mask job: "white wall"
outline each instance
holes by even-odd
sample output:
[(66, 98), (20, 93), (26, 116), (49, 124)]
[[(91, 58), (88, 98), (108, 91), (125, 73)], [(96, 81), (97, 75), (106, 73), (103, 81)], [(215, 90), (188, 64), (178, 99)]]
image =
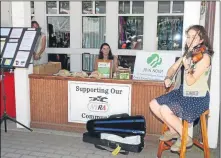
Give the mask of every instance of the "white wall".
[(209, 146), (212, 148), (217, 148), (218, 138), (219, 127), (220, 107), (220, 91), (218, 87), (220, 87), (220, 35), (220, 2), (217, 1), (216, 4), (215, 22), (214, 35), (214, 41), (213, 48), (215, 53), (214, 54), (212, 61), (211, 83), (210, 90), (210, 112), (208, 120), (208, 134)]
[(7, 27), (12, 26), (11, 11), (11, 2), (3, 1), (1, 1), (1, 27)]
[[(14, 74), (15, 82), (15, 90), (16, 110), (16, 119), (23, 124), (28, 127), (30, 127), (30, 123), (31, 119), (30, 114), (30, 93), (29, 80), (28, 75), (33, 73), (33, 64), (30, 64), (28, 68), (15, 68)], [(11, 1), (12, 13), (12, 27), (30, 27), (31, 25), (31, 19), (30, 2), (24, 1), (13, 1), (12, 3)], [(17, 125), (18, 128), (24, 128), (18, 124)]]

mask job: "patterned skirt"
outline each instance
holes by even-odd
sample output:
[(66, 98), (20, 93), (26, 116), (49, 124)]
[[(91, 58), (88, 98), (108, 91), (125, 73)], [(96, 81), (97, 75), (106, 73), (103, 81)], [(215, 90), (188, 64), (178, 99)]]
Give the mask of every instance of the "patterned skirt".
[(210, 95), (208, 91), (205, 97), (187, 97), (183, 96), (183, 86), (182, 84), (179, 88), (157, 98), (156, 97), (157, 102), (161, 105), (167, 105), (170, 109), (176, 116), (185, 120), (189, 123), (195, 122), (194, 121), (198, 118), (199, 118), (202, 113), (209, 109), (210, 97)]

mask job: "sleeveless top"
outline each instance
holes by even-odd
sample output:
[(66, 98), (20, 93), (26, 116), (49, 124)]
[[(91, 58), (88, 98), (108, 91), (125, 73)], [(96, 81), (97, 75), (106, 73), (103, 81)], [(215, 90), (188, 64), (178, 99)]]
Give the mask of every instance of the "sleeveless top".
[[(210, 65), (207, 69), (199, 78), (195, 83), (189, 86), (186, 82), (185, 77), (186, 77), (186, 73), (184, 71), (183, 80), (183, 96), (192, 97), (202, 97), (206, 96), (206, 94), (209, 90), (209, 88), (208, 81), (211, 70), (211, 63)], [(197, 64), (194, 65), (197, 66)]]
[[(110, 61), (111, 61), (112, 67), (112, 72), (117, 70), (114, 70), (114, 56), (113, 59), (106, 59)], [(100, 60), (106, 60), (103, 58), (101, 59)], [(99, 59), (99, 57), (97, 58)]]
[[(41, 49), (42, 44), (42, 40), (45, 35), (46, 34), (42, 33), (41, 34), (38, 39), (36, 43), (35, 50), (36, 54), (37, 52), (38, 54)], [(45, 52), (43, 52), (40, 57), (41, 58), (44, 53)]]

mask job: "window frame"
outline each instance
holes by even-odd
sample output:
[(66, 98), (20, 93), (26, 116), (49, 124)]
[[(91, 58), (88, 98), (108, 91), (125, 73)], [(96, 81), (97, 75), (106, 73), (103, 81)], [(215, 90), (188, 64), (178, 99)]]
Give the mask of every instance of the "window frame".
[[(105, 17), (106, 19), (105, 18), (105, 23), (107, 23), (107, 18), (106, 14), (107, 10), (107, 1), (103, 0), (92, 0), (94, 1), (89, 1), (92, 2), (92, 13), (88, 14), (83, 14), (83, 2), (85, 1), (81, 1), (82, 6), (81, 9), (81, 42), (80, 40), (81, 47), (79, 48), (84, 49), (88, 49), (86, 50), (90, 49), (95, 50), (100, 48), (83, 48), (83, 17)], [(106, 10), (105, 14), (101, 13), (100, 15), (100, 13), (96, 14), (95, 8), (96, 10), (95, 4), (96, 6), (95, 2), (97, 1), (105, 1), (105, 4)], [(106, 28), (105, 32), (107, 32), (107, 26), (106, 26), (105, 30)], [(106, 42), (105, 40), (104, 42)], [(105, 39), (106, 41), (106, 38)]]
[[(70, 21), (71, 24), (71, 18), (70, 14), (71, 16), (70, 11), (71, 11), (70, 2), (72, 1), (62, 0), (58, 0), (53, 2), (56, 2), (57, 10), (56, 14), (48, 14), (47, 11), (47, 2), (49, 1), (45, 1), (45, 22), (46, 26), (49, 24), (48, 23), (48, 17), (69, 17)], [(60, 14), (59, 11), (60, 7), (59, 9), (60, 5), (59, 7), (59, 2), (63, 2), (61, 1), (68, 2), (69, 2), (69, 14)], [(46, 40), (46, 48), (61, 48), (59, 47), (49, 47), (49, 35), (48, 37), (49, 33), (48, 29), (47, 26), (45, 31), (46, 35), (47, 33)], [(69, 31), (70, 33), (71, 35), (71, 27)], [(71, 48), (71, 43), (69, 47), (66, 48)], [(71, 42), (71, 36), (70, 38), (70, 44)]]
[[(68, 14), (60, 14), (59, 11), (59, 2), (63, 2), (61, 0), (59, 1), (53, 1), (56, 2), (57, 6), (57, 10), (56, 14), (48, 14), (47, 11), (47, 2), (50, 2), (48, 1), (45, 2), (46, 8), (45, 7), (46, 10), (45, 11), (46, 15), (45, 13), (46, 17), (49, 16), (69, 16), (70, 18), (70, 13)], [(70, 1), (62, 0), (65, 2), (69, 2), (69, 12), (71, 8), (70, 7)]]
[[(133, 2), (137, 2), (132, 0), (131, 0), (129, 1), (130, 3), (130, 13), (128, 14), (120, 14), (119, 11), (119, 6), (120, 1), (118, 1), (118, 7), (117, 11), (118, 9), (117, 16), (117, 25), (118, 23), (117, 32), (118, 32), (117, 35), (117, 40), (116, 38), (117, 44), (117, 50), (121, 52), (121, 51), (124, 52), (124, 51), (127, 52), (143, 51), (144, 49), (144, 34), (145, 28), (144, 30), (145, 22), (145, 1), (141, 1), (144, 2), (144, 12), (139, 14), (133, 14)], [(143, 38), (142, 45), (142, 49), (121, 49), (118, 47), (119, 43), (119, 18), (120, 16), (125, 17), (143, 17)]]
[[(184, 21), (184, 12), (186, 11), (183, 11), (183, 13), (173, 13), (173, 4), (174, 0), (172, 1), (170, 1), (170, 12), (168, 13), (158, 13), (158, 9), (157, 12), (157, 21), (158, 21), (158, 17), (161, 16), (162, 16), (169, 17), (167, 16), (171, 17), (182, 16)], [(158, 35), (157, 37), (158, 32), (156, 30), (156, 37), (155, 37), (157, 42), (156, 43), (156, 51), (160, 51), (158, 52), (163, 51), (174, 51), (172, 52), (182, 51), (183, 45), (183, 38), (182, 41), (181, 50), (159, 50), (158, 47)], [(185, 0), (184, 2), (184, 9), (185, 7)], [(159, 0), (158, 2), (158, 8), (159, 6)], [(156, 25), (158, 28), (158, 22), (157, 25)]]
[(30, 8), (32, 11), (31, 3), (33, 2), (34, 6), (33, 11), (34, 9), (34, 13), (33, 15), (31, 10), (31, 21), (34, 21), (32, 19), (33, 17), (35, 21), (35, 14), (36, 10), (35, 5), (35, 1), (31, 1), (30, 2)]
[[(121, 14), (119, 13), (119, 3), (120, 1), (118, 1), (118, 12), (117, 13), (118, 13), (118, 18), (119, 16), (143, 16), (144, 17), (144, 13), (140, 13), (140, 14), (133, 14), (132, 11), (133, 8), (132, 7), (133, 7), (133, 3), (134, 1), (131, 0), (131, 1), (129, 1), (130, 2), (130, 13), (129, 14)], [(144, 7), (144, 12), (145, 12), (145, 7)], [(145, 1), (143, 1), (145, 3)], [(137, 2), (135, 1), (135, 2)]]
[[(170, 12), (168, 13), (158, 13), (158, 9), (157, 12), (157, 17), (160, 16), (184, 16), (184, 12), (182, 13), (173, 13), (173, 4), (174, 0), (172, 1), (170, 1)], [(183, 1), (184, 3), (184, 9), (185, 7), (185, 1)], [(158, 2), (158, 8), (159, 6), (159, 0)]]

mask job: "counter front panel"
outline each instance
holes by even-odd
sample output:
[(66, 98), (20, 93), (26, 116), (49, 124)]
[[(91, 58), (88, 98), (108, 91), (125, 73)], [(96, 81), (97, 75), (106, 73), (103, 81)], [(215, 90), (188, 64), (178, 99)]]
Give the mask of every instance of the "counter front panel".
[(108, 83), (131, 84), (132, 88), (131, 93), (131, 115), (143, 115), (146, 120), (146, 126), (147, 134), (157, 134), (157, 135), (161, 133), (162, 124), (150, 111), (148, 103), (154, 98), (164, 94), (164, 86), (162, 82), (147, 81), (125, 80), (103, 79), (88, 79), (68, 77), (64, 77), (41, 75), (29, 75), (30, 81), (30, 94), (31, 116), (31, 128), (41, 128), (58, 130), (69, 131), (82, 132), (86, 131), (85, 124), (77, 123), (72, 123), (68, 122), (68, 81), (96, 82)]

